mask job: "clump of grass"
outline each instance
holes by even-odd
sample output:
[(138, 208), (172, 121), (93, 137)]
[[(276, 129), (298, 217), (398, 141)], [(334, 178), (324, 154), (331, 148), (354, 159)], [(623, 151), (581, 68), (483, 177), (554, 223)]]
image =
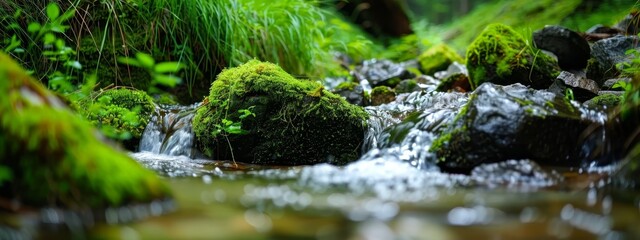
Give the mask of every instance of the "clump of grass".
[(167, 49), (178, 49), (178, 46), (188, 46), (193, 53), (187, 60), (197, 64), (203, 70), (213, 67), (217, 69), (236, 66), (254, 58), (279, 64), (289, 72), (299, 75), (312, 75), (316, 70), (315, 61), (324, 57), (318, 42), (324, 38), (323, 33), (316, 25), (325, 17), (314, 1), (296, 0), (277, 0), (268, 2), (257, 0), (231, 0), (223, 1), (201, 0), (188, 1), (174, 0), (159, 0), (148, 3), (141, 4), (142, 14), (150, 16), (148, 32), (156, 34), (152, 37), (155, 44), (164, 44)]

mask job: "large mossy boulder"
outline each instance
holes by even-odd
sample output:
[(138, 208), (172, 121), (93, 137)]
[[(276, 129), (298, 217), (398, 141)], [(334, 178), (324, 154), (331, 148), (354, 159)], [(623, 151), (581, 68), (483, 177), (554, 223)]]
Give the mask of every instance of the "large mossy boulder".
[(468, 48), (466, 55), (466, 63), (469, 73), (471, 87), (475, 89), (483, 83), (486, 82), (503, 85), (507, 85), (515, 83), (520, 83), (538, 89), (548, 88), (559, 73), (559, 68), (555, 60), (531, 46), (524, 38), (510, 27), (502, 24), (491, 24), (484, 29), (482, 33), (478, 36)]
[[(341, 97), (327, 91), (318, 83), (296, 79), (274, 64), (252, 60), (238, 67), (227, 69), (220, 73), (210, 89), (210, 94), (196, 113), (193, 123), (197, 146), (206, 155), (213, 158), (239, 161), (258, 164), (279, 165), (293, 165), (323, 163), (343, 164), (357, 159), (360, 153), (360, 146), (363, 140), (367, 114), (362, 108), (348, 103)], [(226, 131), (225, 127), (238, 126), (233, 123), (241, 123), (242, 131)], [(248, 117), (244, 110), (249, 110), (254, 114)]]
[(155, 110), (155, 105), (152, 98), (146, 92), (138, 90), (123, 88), (115, 88), (102, 91), (82, 102), (78, 108), (81, 114), (95, 126), (102, 130), (105, 135), (116, 140), (123, 140), (124, 145), (127, 149), (134, 150), (141, 138), (145, 128), (149, 122)]
[(601, 125), (595, 117), (591, 118), (583, 117), (583, 112), (561, 96), (545, 91), (530, 89), (520, 84), (502, 86), (486, 83), (476, 89), (472, 94), (469, 101), (451, 123), (434, 142), (430, 150), (437, 155), (439, 166), (446, 171), (465, 172), (480, 164), (502, 161), (512, 159), (531, 159), (542, 164), (562, 166), (576, 166), (580, 165), (586, 154), (581, 152), (580, 137), (584, 130), (593, 124)]
[(0, 52), (0, 110), (0, 197), (18, 200), (30, 205), (39, 206), (55, 205), (76, 209), (89, 207), (98, 208), (120, 205), (130, 203), (148, 202), (169, 196), (168, 189), (153, 172), (146, 170), (125, 154), (115, 150), (101, 141), (99, 133), (92, 128), (90, 124), (67, 109), (61, 100), (34, 80), (14, 61), (4, 54)]

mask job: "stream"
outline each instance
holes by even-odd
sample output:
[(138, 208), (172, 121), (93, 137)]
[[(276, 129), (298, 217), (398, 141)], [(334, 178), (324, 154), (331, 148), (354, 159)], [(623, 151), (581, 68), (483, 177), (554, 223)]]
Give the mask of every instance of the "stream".
[(144, 166), (157, 172), (171, 188), (175, 197), (170, 213), (161, 215), (143, 214), (134, 208), (114, 210), (110, 221), (94, 224), (91, 228), (55, 227), (38, 230), (41, 236), (117, 239), (501, 239), (640, 239), (640, 198), (638, 192), (617, 190), (609, 187), (610, 175), (616, 170), (615, 166), (584, 168), (544, 168), (529, 160), (514, 160), (475, 167), (470, 175), (441, 173), (433, 156), (428, 150), (438, 131), (451, 121), (468, 99), (468, 93), (413, 93), (400, 95), (395, 102), (365, 109), (370, 113), (362, 158), (346, 166), (340, 167), (327, 164), (292, 167), (269, 167), (203, 159), (193, 148), (193, 134), (190, 124), (196, 105), (182, 107), (172, 106), (159, 106), (140, 143), (140, 152), (130, 154)]

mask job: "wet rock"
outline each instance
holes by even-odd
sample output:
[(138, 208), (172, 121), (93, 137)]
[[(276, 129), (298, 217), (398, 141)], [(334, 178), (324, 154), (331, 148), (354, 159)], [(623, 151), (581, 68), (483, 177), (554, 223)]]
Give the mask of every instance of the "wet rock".
[(584, 130), (592, 124), (597, 124), (600, 119), (583, 117), (582, 111), (561, 96), (545, 91), (530, 89), (520, 84), (502, 86), (485, 83), (473, 92), (468, 103), (460, 112), (453, 122), (434, 142), (431, 149), (438, 158), (438, 165), (444, 170), (454, 172), (468, 172), (474, 167), (484, 163), (498, 162), (510, 159), (531, 159), (542, 164), (569, 166), (579, 166), (583, 160), (580, 150), (581, 145), (577, 140)]
[[(631, 82), (631, 78), (615, 78), (613, 79), (609, 79), (604, 82), (602, 86), (602, 89), (614, 89), (614, 85), (619, 82), (624, 82), (627, 84), (629, 84)], [(618, 86), (617, 88), (619, 88)]]
[(362, 86), (356, 83), (352, 82), (343, 82), (336, 87), (332, 92), (341, 96), (345, 98), (349, 103), (360, 106), (364, 106), (368, 104), (368, 99), (365, 98), (365, 94)]
[(563, 70), (557, 78), (564, 86), (570, 88), (574, 99), (582, 102), (590, 99), (596, 96), (599, 90), (598, 84), (594, 81), (586, 78), (577, 74), (571, 73)]
[(357, 80), (361, 80), (365, 79), (374, 87), (383, 85), (391, 87), (395, 87), (401, 80), (414, 78), (416, 75), (407, 70), (405, 64), (397, 63), (387, 60), (370, 59), (365, 61), (359, 66), (357, 66), (353, 73)]
[(552, 52), (557, 57), (559, 66), (564, 70), (584, 69), (587, 65), (587, 62), (590, 56), (590, 47), (587, 41), (579, 34), (569, 29), (559, 26), (547, 26), (542, 29), (534, 32), (533, 35), (534, 42), (537, 48)]
[(373, 89), (371, 93), (371, 105), (375, 106), (387, 103), (389, 103), (395, 100), (396, 94), (394, 90), (386, 86), (380, 86), (373, 88)]
[(620, 96), (624, 95), (625, 92), (623, 91), (608, 90), (608, 91), (606, 90), (604, 91), (600, 91), (599, 90), (598, 95), (602, 95), (609, 94)]
[(450, 64), (446, 71), (441, 71), (434, 74), (435, 77), (439, 79), (444, 79), (452, 75), (458, 74), (460, 73), (468, 76), (468, 71), (466, 65), (463, 64), (458, 62), (452, 62), (454, 63)]
[(498, 24), (491, 24), (478, 36), (468, 48), (466, 56), (466, 63), (471, 81), (471, 86), (473, 90), (485, 82), (489, 82), (497, 84), (506, 85), (517, 83), (524, 84), (541, 90), (550, 86), (557, 75), (559, 69), (555, 60), (545, 54), (541, 54), (529, 46), (522, 36), (506, 25)]
[[(322, 163), (344, 164), (358, 158), (368, 115), (361, 107), (350, 104), (341, 97), (325, 90), (323, 86), (315, 82), (295, 79), (275, 64), (253, 60), (240, 66), (227, 69), (220, 73), (211, 87), (209, 96), (198, 110), (193, 121), (193, 129), (196, 136), (196, 146), (209, 158), (234, 160), (241, 162), (268, 165), (296, 165)], [(250, 110), (249, 115), (244, 110)]]
[(616, 106), (621, 102), (622, 98), (621, 96), (616, 94), (607, 93), (595, 97), (589, 100), (584, 102), (583, 105), (593, 108), (599, 107), (602, 108), (608, 109), (612, 109)]
[(593, 44), (591, 52), (591, 57), (587, 69), (587, 78), (594, 80), (601, 86), (607, 79), (618, 77), (620, 70), (617, 65), (621, 63), (628, 62), (633, 58), (625, 53), (630, 49), (639, 48), (640, 44), (640, 37), (636, 36), (618, 36), (601, 40), (600, 40)]
[(420, 64), (421, 71), (426, 75), (431, 75), (439, 71), (445, 70), (454, 62), (463, 62), (464, 60), (457, 52), (448, 46), (444, 44), (440, 44), (433, 47), (429, 49), (423, 53), (418, 57), (418, 61)]
[(395, 87), (394, 91), (399, 94), (402, 93), (406, 93), (418, 91), (421, 91), (421, 89), (418, 83), (415, 79), (406, 79), (408, 80), (403, 80)]
[(471, 85), (470, 87), (468, 76), (462, 73), (456, 73), (458, 74), (453, 74), (442, 80), (436, 89), (436, 91), (447, 92), (462, 92), (462, 93), (471, 91)]

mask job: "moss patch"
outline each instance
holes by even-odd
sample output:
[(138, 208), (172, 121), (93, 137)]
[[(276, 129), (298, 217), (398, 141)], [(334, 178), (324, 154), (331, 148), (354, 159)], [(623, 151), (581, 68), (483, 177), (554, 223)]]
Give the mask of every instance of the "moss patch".
[[(75, 208), (115, 206), (135, 202), (145, 202), (168, 196), (168, 190), (154, 173), (143, 168), (125, 154), (117, 151), (99, 141), (91, 125), (69, 111), (60, 100), (29, 76), (10, 57), (0, 53), (0, 99), (0, 169), (10, 172), (11, 181), (2, 183), (0, 191), (3, 197), (19, 199), (25, 203), (38, 206), (53, 205)], [(7, 174), (0, 174), (6, 178)]]
[(444, 44), (440, 44), (431, 48), (420, 55), (418, 59), (422, 72), (427, 75), (432, 75), (438, 71), (446, 70), (448, 66), (454, 62), (464, 63), (464, 59), (454, 50), (448, 46)]
[[(143, 91), (121, 88), (117, 88), (100, 92), (85, 102), (81, 103), (80, 113), (94, 125), (102, 130), (105, 135), (113, 138), (119, 140), (124, 138), (131, 141), (125, 141), (125, 146), (129, 149), (134, 149), (138, 142), (141, 138), (145, 128), (149, 122), (155, 108), (152, 98)], [(121, 136), (124, 134), (130, 134), (129, 138)]]
[(390, 87), (384, 86), (377, 86), (372, 89), (371, 94), (371, 104), (375, 106), (391, 102), (395, 100), (396, 94)]
[[(359, 146), (364, 136), (364, 130), (367, 114), (362, 108), (348, 103), (341, 97), (327, 91), (319, 83), (297, 80), (274, 64), (252, 60), (238, 67), (224, 70), (212, 85), (209, 97), (195, 115), (193, 124), (198, 147), (207, 155), (214, 158), (240, 161), (261, 164), (287, 165), (310, 164), (325, 162), (343, 164), (357, 159), (360, 153)], [(219, 130), (224, 121), (241, 122), (245, 134), (228, 134)], [(256, 116), (240, 119), (240, 109), (250, 109)]]
[(517, 33), (511, 28), (505, 25), (499, 24), (491, 24), (477, 37), (469, 47), (466, 54), (466, 63), (469, 73), (471, 87), (474, 89), (484, 82), (490, 82), (503, 85), (513, 84), (518, 82), (536, 88), (545, 88), (549, 86), (554, 78), (559, 74), (559, 68), (555, 60), (530, 46), (521, 35)]

